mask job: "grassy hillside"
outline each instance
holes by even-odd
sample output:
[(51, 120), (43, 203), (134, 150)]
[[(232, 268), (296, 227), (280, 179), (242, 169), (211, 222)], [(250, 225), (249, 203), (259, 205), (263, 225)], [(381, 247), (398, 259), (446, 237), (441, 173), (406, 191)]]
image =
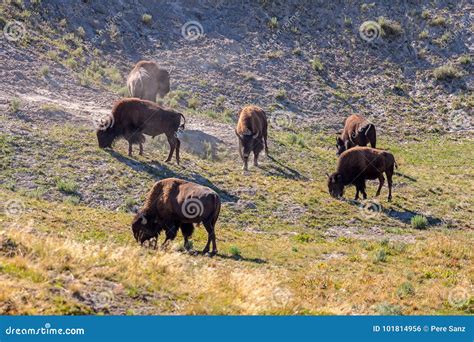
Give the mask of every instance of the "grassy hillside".
[[(148, 13), (157, 18), (158, 5), (139, 2), (136, 10), (102, 7), (98, 2), (83, 3), (76, 17), (62, 12), (56, 1), (6, 2), (0, 5), (1, 24), (18, 19), (28, 30), (20, 41), (0, 40), (2, 55), (0, 94), (0, 266), (0, 314), (470, 314), (474, 313), (474, 251), (472, 142), (472, 65), (465, 59), (465, 29), (461, 5), (437, 7), (424, 4), (406, 9), (411, 21), (382, 1), (376, 5), (357, 3), (346, 6), (337, 23), (306, 25), (334, 10), (329, 4), (317, 6), (302, 2), (290, 2), (288, 7), (275, 1), (245, 4), (242, 10), (220, 2), (219, 14), (245, 19), (245, 9), (268, 15), (248, 21), (245, 34), (232, 25), (226, 31), (206, 3), (189, 11), (183, 1), (160, 19), (147, 24), (142, 15)], [(98, 149), (92, 119), (110, 111), (112, 102), (124, 94), (124, 76), (136, 60), (150, 56), (147, 42), (153, 38), (163, 43), (151, 57), (172, 69), (172, 91), (163, 102), (185, 112), (188, 124), (183, 136), (182, 164), (163, 163), (169, 149), (163, 137), (147, 138), (144, 156), (127, 157), (127, 145), (121, 140), (112, 152)], [(131, 233), (130, 221), (153, 182), (168, 177), (179, 177), (211, 187), (220, 194), (223, 206), (216, 230), (219, 255), (210, 258), (199, 254), (207, 238), (203, 226), (196, 228), (192, 253), (184, 252), (180, 234), (167, 251), (138, 246)], [(352, 201), (355, 191), (349, 187), (342, 202), (328, 195), (325, 174), (336, 170), (335, 135), (348, 112), (360, 112), (370, 117), (379, 129), (379, 147), (392, 151), (400, 167), (394, 177), (393, 202), (387, 202), (387, 188), (375, 199), (376, 182), (368, 182), (368, 201)], [(262, 159), (261, 167), (242, 173), (233, 128), (237, 109), (247, 102), (262, 105), (271, 117), (269, 156)], [(361, 41), (357, 31), (359, 21), (385, 15), (404, 24), (401, 37), (383, 38), (374, 46)], [(451, 30), (458, 32), (447, 47), (427, 50), (423, 61), (413, 60), (399, 48), (407, 37), (421, 44), (425, 39), (418, 36), (425, 29), (430, 37)], [(180, 25), (202, 12), (206, 36), (195, 42), (178, 40)], [(114, 42), (111, 33), (97, 35), (87, 18), (110, 23), (113, 9), (124, 15), (113, 23), (119, 32)], [(437, 67), (452, 63), (460, 74), (452, 79), (437, 80), (432, 74)], [(275, 44), (259, 46), (255, 41), (271, 35), (273, 24), (281, 29)], [(310, 6), (290, 22), (301, 31), (281, 28), (297, 11), (294, 5)], [(126, 35), (141, 35), (134, 49)], [(312, 37), (319, 37), (319, 46), (303, 44)], [(439, 15), (447, 20), (430, 25)], [(393, 59), (384, 59), (385, 53), (393, 53)]]

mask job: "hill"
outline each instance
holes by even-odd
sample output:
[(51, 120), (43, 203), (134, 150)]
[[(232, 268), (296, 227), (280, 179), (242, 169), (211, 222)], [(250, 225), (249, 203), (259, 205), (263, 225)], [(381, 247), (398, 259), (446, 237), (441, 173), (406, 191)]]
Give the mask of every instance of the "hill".
[[(468, 314), (473, 312), (473, 284), (472, 115), (473, 97), (472, 54), (469, 43), (471, 6), (466, 2), (419, 2), (410, 4), (387, 1), (330, 3), (309, 1), (223, 1), (117, 2), (44, 0), (40, 1), (5, 1), (0, 6), (1, 41), (0, 125), (0, 197), (2, 204), (0, 246), (0, 313), (7, 314)], [(188, 123), (183, 136), (182, 166), (164, 163), (168, 148), (164, 138), (147, 139), (144, 156), (127, 157), (126, 143), (120, 141), (112, 152), (98, 149), (94, 129), (97, 118), (109, 113), (114, 101), (126, 95), (125, 78), (135, 62), (150, 58), (170, 70), (172, 90), (162, 102), (185, 113)], [(168, 251), (139, 247), (131, 234), (130, 221), (153, 182), (168, 177), (180, 177), (211, 187), (220, 194), (224, 205), (217, 226), (219, 255), (213, 258), (183, 251), (180, 235)], [(394, 152), (399, 168), (394, 180), (394, 202), (386, 202), (387, 188), (375, 199), (375, 183), (368, 182), (369, 201), (352, 201), (354, 189), (347, 191), (345, 201), (337, 201), (328, 195), (325, 174), (336, 169), (335, 136), (349, 113), (362, 113), (378, 126), (380, 147)], [(238, 109), (249, 102), (263, 107), (270, 117), (270, 153), (258, 169), (242, 174), (233, 127)], [(193, 241), (194, 250), (202, 249), (207, 238), (203, 227), (197, 228)], [(371, 41), (372, 30), (360, 35), (359, 28), (364, 22), (373, 21), (377, 38)], [(426, 218), (426, 227), (411, 220), (417, 216)]]

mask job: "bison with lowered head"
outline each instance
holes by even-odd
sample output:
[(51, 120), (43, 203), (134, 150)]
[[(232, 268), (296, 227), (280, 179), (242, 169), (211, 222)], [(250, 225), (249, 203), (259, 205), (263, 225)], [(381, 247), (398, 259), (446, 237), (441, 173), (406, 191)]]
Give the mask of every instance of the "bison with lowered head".
[(149, 61), (140, 61), (135, 66), (130, 73), (127, 80), (127, 86), (131, 97), (134, 97), (155, 102), (156, 102), (157, 93), (162, 99), (170, 90), (170, 79), (168, 71), (159, 68), (155, 62)]
[(250, 153), (253, 152), (254, 156), (254, 166), (258, 166), (258, 155), (265, 147), (265, 153), (268, 154), (267, 135), (268, 124), (265, 112), (261, 108), (251, 105), (243, 108), (239, 113), (237, 125), (235, 132), (239, 141), (239, 153), (244, 163), (243, 168), (246, 172), (248, 169), (248, 161)]
[(376, 148), (376, 132), (375, 125), (371, 123), (363, 117), (361, 115), (353, 114), (346, 119), (344, 128), (341, 134), (336, 139), (337, 154), (338, 156), (343, 152), (355, 146), (367, 146), (369, 142), (372, 148)]
[(328, 189), (331, 195), (337, 198), (343, 196), (345, 185), (356, 185), (356, 194), (355, 199), (358, 200), (360, 191), (365, 199), (368, 197), (365, 191), (365, 180), (379, 179), (379, 186), (375, 196), (378, 196), (384, 183), (384, 179), (383, 172), (387, 177), (389, 192), (387, 201), (391, 201), (392, 197), (391, 191), (392, 189), (392, 178), (396, 164), (393, 154), (389, 152), (367, 147), (355, 147), (342, 153), (339, 158), (336, 172), (328, 176)]
[(202, 253), (208, 253), (212, 241), (212, 255), (217, 253), (215, 233), (215, 225), (220, 212), (221, 203), (218, 194), (209, 188), (198, 184), (174, 178), (169, 178), (157, 182), (147, 195), (145, 204), (136, 215), (132, 224), (132, 230), (136, 241), (142, 244), (146, 241), (157, 237), (164, 229), (166, 237), (164, 245), (170, 240), (175, 238), (179, 229), (181, 228), (186, 248), (188, 245), (188, 239), (192, 235), (194, 228), (193, 224), (202, 222), (208, 234), (208, 241)]
[[(105, 125), (99, 126), (97, 133), (98, 143), (100, 148), (110, 148), (115, 140), (122, 137), (129, 142), (128, 156), (132, 156), (132, 144), (139, 144), (140, 151), (139, 154), (143, 155), (143, 143), (146, 141), (144, 135), (149, 135), (153, 137), (161, 134), (165, 134), (170, 145), (170, 151), (166, 162), (170, 161), (176, 148), (176, 160), (179, 165), (179, 156), (180, 142), (177, 136), (178, 129), (184, 129), (185, 119), (182, 114), (170, 109), (166, 109), (150, 101), (133, 98), (128, 98), (117, 101), (113, 108), (111, 116)], [(181, 124), (181, 118), (183, 118), (183, 124)]]

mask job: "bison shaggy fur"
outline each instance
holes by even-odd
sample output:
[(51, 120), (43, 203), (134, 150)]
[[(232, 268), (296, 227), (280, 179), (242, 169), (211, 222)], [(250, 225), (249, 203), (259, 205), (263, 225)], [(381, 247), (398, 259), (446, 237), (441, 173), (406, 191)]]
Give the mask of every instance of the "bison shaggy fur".
[[(170, 109), (164, 108), (153, 102), (136, 98), (127, 98), (117, 101), (113, 108), (110, 120), (107, 120), (107, 125), (98, 128), (96, 132), (99, 146), (101, 148), (111, 148), (114, 141), (122, 136), (129, 144), (128, 155), (132, 156), (132, 144), (139, 144), (140, 150), (139, 154), (143, 155), (143, 143), (146, 141), (144, 135), (149, 135), (153, 137), (161, 134), (165, 134), (170, 146), (170, 151), (166, 162), (170, 161), (175, 150), (177, 163), (179, 164), (179, 158), (180, 142), (177, 136), (178, 129), (184, 129), (185, 118), (182, 114)], [(181, 118), (183, 118), (183, 124), (181, 124)]]
[(368, 147), (355, 147), (342, 153), (338, 160), (337, 169), (333, 174), (329, 175), (327, 182), (329, 193), (335, 198), (343, 196), (345, 185), (356, 185), (356, 194), (355, 199), (359, 199), (359, 192), (361, 192), (365, 200), (367, 196), (365, 190), (365, 180), (379, 179), (379, 185), (376, 196), (378, 196), (384, 183), (384, 179), (383, 172), (387, 177), (389, 191), (388, 200), (391, 201), (392, 197), (392, 178), (396, 164), (393, 154), (389, 152)]
[(244, 170), (248, 170), (248, 161), (250, 153), (253, 152), (254, 156), (254, 166), (258, 166), (258, 155), (265, 147), (265, 153), (268, 154), (267, 138), (268, 124), (265, 112), (261, 108), (251, 105), (245, 107), (239, 112), (237, 125), (235, 129), (235, 132), (238, 138), (239, 146), (239, 153), (244, 163), (243, 168)]
[(127, 86), (131, 97), (134, 97), (155, 102), (158, 94), (162, 99), (170, 90), (170, 77), (168, 71), (165, 70), (158, 67), (157, 63), (150, 61), (140, 61), (135, 66), (130, 73), (127, 79)]
[(370, 142), (371, 148), (376, 148), (376, 132), (375, 125), (371, 123), (361, 115), (353, 114), (346, 119), (344, 128), (341, 134), (336, 139), (336, 146), (337, 150), (336, 154), (339, 156), (341, 153), (355, 146), (367, 146)]
[(220, 198), (216, 192), (209, 188), (195, 183), (175, 178), (169, 178), (156, 182), (147, 195), (146, 201), (144, 205), (136, 215), (132, 223), (132, 230), (136, 241), (142, 244), (146, 241), (153, 238), (157, 238), (161, 231), (165, 231), (166, 237), (164, 245), (170, 240), (175, 238), (180, 227), (184, 238), (184, 246), (188, 247), (188, 239), (192, 235), (194, 228), (193, 224), (202, 222), (208, 234), (208, 241), (202, 253), (208, 253), (212, 241), (212, 254), (216, 254), (217, 250), (215, 232), (215, 225), (219, 215), (221, 206)]

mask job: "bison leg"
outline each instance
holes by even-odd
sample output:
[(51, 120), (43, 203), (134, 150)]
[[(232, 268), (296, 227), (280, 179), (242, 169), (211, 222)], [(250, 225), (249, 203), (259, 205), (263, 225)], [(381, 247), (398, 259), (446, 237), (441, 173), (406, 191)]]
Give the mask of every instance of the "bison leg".
[(177, 137), (176, 140), (176, 159), (178, 166), (180, 162), (180, 141)]
[(132, 145), (131, 141), (128, 141), (129, 146), (128, 149), (128, 156), (130, 156), (131, 158), (132, 154)]
[(358, 200), (359, 198), (359, 185), (356, 185), (356, 191), (355, 200)]
[(186, 250), (189, 250), (189, 237), (192, 236), (194, 229), (194, 227), (192, 223), (182, 223), (181, 226), (181, 231), (183, 235), (184, 241), (184, 246)]
[(265, 154), (268, 155), (268, 150), (267, 139), (268, 131), (267, 133), (267, 128), (266, 126), (263, 130), (263, 135), (265, 150)]
[(255, 152), (254, 155), (254, 166), (256, 167), (260, 166), (258, 164), (258, 157), (259, 153), (257, 152)]
[(140, 141), (139, 146), (139, 155), (142, 156), (143, 154), (143, 145)]
[(215, 237), (214, 226), (210, 220), (208, 221), (203, 222), (204, 227), (205, 227), (208, 234), (208, 240), (206, 245), (202, 253), (205, 254), (209, 252), (211, 241), (213, 246), (213, 247), (211, 255), (213, 255), (217, 254), (216, 240)]
[(379, 186), (376, 193), (376, 196), (379, 196), (385, 180), (383, 174), (381, 173), (379, 177)]
[(177, 138), (173, 135), (167, 135), (167, 139), (169, 143), (170, 147), (170, 151), (168, 156), (165, 162), (170, 162), (176, 147), (176, 140)]
[(386, 172), (388, 185), (389, 190), (388, 201), (390, 202), (392, 199), (392, 178), (394, 170), (393, 164)]
[(361, 181), (361, 183), (360, 190), (363, 196), (364, 201), (366, 198), (367, 200), (367, 195), (365, 191), (365, 181)]

